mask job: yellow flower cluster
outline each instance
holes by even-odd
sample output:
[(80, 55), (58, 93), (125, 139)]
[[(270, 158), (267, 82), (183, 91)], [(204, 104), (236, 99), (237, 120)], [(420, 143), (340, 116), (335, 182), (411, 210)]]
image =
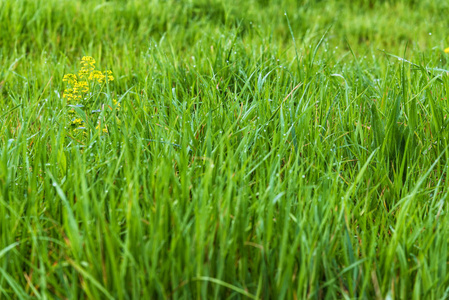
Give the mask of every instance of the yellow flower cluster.
[(67, 89), (64, 94), (64, 98), (66, 98), (68, 102), (77, 101), (83, 100), (82, 99), (83, 94), (85, 94), (89, 92), (88, 82), (84, 81), (78, 81), (75, 74), (68, 74), (64, 76), (63, 81), (65, 81), (69, 83), (72, 87)]
[(73, 126), (75, 130), (78, 129), (82, 129), (86, 128), (82, 126), (84, 122), (82, 119), (78, 118), (74, 118), (73, 120), (72, 118), (71, 125)]
[[(108, 129), (106, 127), (102, 129), (103, 133), (108, 133)], [(101, 129), (100, 128), (100, 121), (96, 127), (97, 130)]]
[(79, 118), (77, 118), (73, 120), (72, 123), (72, 124), (77, 125), (81, 125), (82, 124), (82, 120)]
[(80, 69), (78, 73), (78, 77), (82, 79), (86, 79), (95, 69), (95, 66), (96, 60), (89, 56), (84, 56), (81, 61), (82, 68)]
[(107, 71), (103, 73), (101, 71), (95, 70), (90, 73), (88, 79), (90, 81), (94, 81), (95, 79), (98, 83), (102, 83), (105, 82), (105, 79), (107, 75), (108, 81), (114, 81), (114, 78), (111, 71)]
[[(100, 121), (100, 117), (96, 117), (95, 113), (103, 111), (104, 104), (100, 107), (103, 107), (99, 110), (94, 107), (97, 98), (96, 96), (101, 94), (101, 91), (104, 86), (104, 83), (113, 81), (114, 77), (111, 70), (104, 71), (96, 70), (95, 67), (96, 62), (95, 59), (89, 56), (84, 56), (81, 60), (81, 69), (75, 74), (65, 74), (62, 80), (68, 84), (63, 96), (73, 108), (68, 111), (71, 115), (69, 123), (74, 131), (78, 129), (83, 131), (83, 135), (87, 136), (88, 132), (85, 130), (89, 128), (85, 123), (97, 123), (96, 129), (103, 133), (108, 133), (108, 126)], [(116, 110), (116, 114), (120, 109), (120, 104), (114, 98), (113, 103), (113, 108), (109, 107), (111, 111)], [(87, 119), (83, 119), (73, 116), (80, 112), (78, 111), (74, 107), (80, 108), (86, 118)]]
[(113, 103), (117, 111), (120, 110), (121, 106), (121, 104), (115, 99), (113, 99)]
[(68, 102), (77, 101), (81, 101), (84, 95), (90, 91), (90, 84), (96, 82), (100, 84), (104, 83), (106, 79), (113, 82), (114, 78), (110, 70), (103, 72), (95, 69), (95, 59), (89, 56), (84, 56), (81, 61), (82, 68), (79, 71), (77, 75), (73, 74), (67, 74), (63, 76), (63, 81), (68, 83), (70, 87), (65, 91), (64, 96)]

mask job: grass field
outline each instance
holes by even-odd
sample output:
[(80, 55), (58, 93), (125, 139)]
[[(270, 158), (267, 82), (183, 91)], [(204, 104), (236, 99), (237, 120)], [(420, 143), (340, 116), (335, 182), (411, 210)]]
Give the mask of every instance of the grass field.
[(397, 1), (353, 0), (308, 1), (274, 0), (223, 1), (219, 0), (158, 1), (0, 0), (0, 299), (449, 299), (449, 260), (448, 169), (449, 53), (448, 20), (449, 2), (441, 0)]

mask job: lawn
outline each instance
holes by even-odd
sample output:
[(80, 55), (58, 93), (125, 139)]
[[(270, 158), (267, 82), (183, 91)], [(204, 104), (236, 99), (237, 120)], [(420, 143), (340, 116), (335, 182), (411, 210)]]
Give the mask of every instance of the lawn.
[(448, 2), (441, 0), (333, 0), (323, 1), (301, 0), (164, 0), (0, 0), (0, 299), (444, 299), (449, 297), (449, 216), (447, 212), (449, 153), (449, 73)]

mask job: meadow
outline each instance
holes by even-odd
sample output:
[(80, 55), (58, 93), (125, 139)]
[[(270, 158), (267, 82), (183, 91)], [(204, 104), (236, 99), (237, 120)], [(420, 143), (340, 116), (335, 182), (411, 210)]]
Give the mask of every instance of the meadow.
[(0, 299), (445, 299), (449, 297), (449, 262), (448, 167), (449, 55), (448, 20), (449, 2), (441, 0), (399, 1), (347, 0), (252, 0), (242, 1), (206, 0), (108, 0), (0, 0)]

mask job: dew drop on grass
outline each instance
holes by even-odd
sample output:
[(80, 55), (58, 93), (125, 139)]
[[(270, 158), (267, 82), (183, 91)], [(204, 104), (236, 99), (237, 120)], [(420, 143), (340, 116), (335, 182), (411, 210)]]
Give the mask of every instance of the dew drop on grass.
[(305, 175), (302, 175), (302, 178), (305, 178)]
[(55, 187), (58, 185), (55, 183), (53, 183), (52, 186)]

